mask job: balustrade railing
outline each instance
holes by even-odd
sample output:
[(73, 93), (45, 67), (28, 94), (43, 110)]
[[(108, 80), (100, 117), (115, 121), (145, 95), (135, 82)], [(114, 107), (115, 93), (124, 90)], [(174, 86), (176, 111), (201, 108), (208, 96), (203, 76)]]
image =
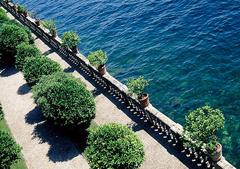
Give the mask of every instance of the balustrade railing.
[(127, 107), (132, 113), (136, 115), (146, 123), (156, 132), (179, 151), (180, 151), (192, 160), (198, 167), (206, 169), (206, 168), (219, 169), (234, 169), (236, 168), (226, 161), (224, 156), (220, 161), (216, 163), (212, 161), (209, 155), (205, 152), (191, 148), (184, 147), (182, 143), (180, 138), (183, 131), (183, 127), (180, 124), (176, 123), (159, 111), (154, 107), (150, 104), (146, 109), (142, 108), (138, 101), (134, 98), (128, 95), (128, 90), (127, 86), (123, 84), (109, 74), (107, 73), (102, 76), (89, 62), (83, 55), (79, 53), (75, 54), (69, 49), (62, 47), (62, 43), (60, 37), (53, 38), (49, 33), (49, 31), (41, 26), (37, 26), (34, 19), (30, 17), (26, 17), (16, 11), (13, 3), (7, 3), (3, 1), (0, 4), (9, 12), (19, 21), (26, 26), (35, 34), (51, 47), (61, 54), (67, 59), (84, 72), (91, 78), (100, 86), (105, 90), (109, 92), (112, 96)]

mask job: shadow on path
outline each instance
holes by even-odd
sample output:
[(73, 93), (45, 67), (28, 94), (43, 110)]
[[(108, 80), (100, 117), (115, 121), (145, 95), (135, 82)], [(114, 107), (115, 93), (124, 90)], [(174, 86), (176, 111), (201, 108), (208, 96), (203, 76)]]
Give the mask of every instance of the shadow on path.
[(61, 130), (61, 128), (54, 127), (54, 125), (53, 124), (46, 121), (45, 120), (39, 107), (37, 107), (32, 110), (25, 116), (25, 120), (27, 124), (35, 125), (34, 130), (32, 133), (32, 139), (36, 139), (39, 140), (39, 144), (47, 143), (50, 146), (47, 155), (51, 161), (56, 162), (61, 162), (70, 160), (77, 156), (81, 154), (80, 148), (79, 148), (77, 140), (71, 139), (71, 134)]
[(63, 71), (66, 73), (70, 73), (74, 72), (75, 68), (71, 67), (67, 67), (69, 68), (65, 68)]
[(17, 94), (18, 93), (20, 95), (24, 95), (30, 92), (31, 88), (29, 87), (27, 83), (26, 83), (22, 85), (18, 88)]
[(4, 69), (1, 71), (0, 72), (0, 76), (3, 77), (7, 77), (15, 74), (19, 71), (13, 66), (9, 67), (8, 67)]

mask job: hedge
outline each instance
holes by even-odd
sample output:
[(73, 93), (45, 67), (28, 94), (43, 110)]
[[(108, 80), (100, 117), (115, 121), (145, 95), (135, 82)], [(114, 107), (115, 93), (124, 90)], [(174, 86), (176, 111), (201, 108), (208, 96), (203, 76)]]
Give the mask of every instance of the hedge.
[(108, 168), (115, 169), (136, 169), (140, 167), (144, 160), (144, 149), (143, 145), (135, 133), (126, 126), (121, 125), (112, 123), (113, 124), (107, 124), (99, 127), (95, 129), (90, 129), (90, 131), (87, 142), (87, 147), (85, 151), (86, 156), (92, 169), (104, 169)]
[(8, 24), (4, 23), (4, 24), (0, 26), (0, 43), (1, 49), (0, 47), (1, 58), (1, 62), (5, 63), (6, 64), (10, 64), (14, 63), (15, 59), (14, 56), (16, 53), (16, 48), (18, 44), (25, 42), (25, 43), (29, 43), (29, 36), (25, 29), (14, 24)]
[(10, 134), (6, 132), (0, 131), (0, 168), (5, 169), (10, 169), (11, 165), (17, 161), (17, 160), (21, 158), (20, 151), (21, 153), (21, 149), (20, 147), (13, 139)]
[(2, 105), (0, 103), (0, 121), (3, 120), (4, 116), (3, 110), (2, 109)]
[(21, 43), (21, 44), (17, 46), (16, 62), (15, 65), (18, 70), (21, 71), (23, 70), (23, 66), (25, 62), (25, 59), (28, 57), (36, 57), (41, 55), (41, 54), (40, 50), (33, 45), (24, 43)]
[(9, 21), (10, 20), (7, 16), (5, 11), (2, 9), (0, 9), (0, 22), (1, 24), (6, 21)]
[(38, 84), (33, 87), (33, 96), (36, 102), (41, 108), (46, 119), (53, 121), (55, 125), (64, 127), (69, 128), (73, 128), (82, 125), (89, 124), (95, 116), (95, 104), (93, 96), (86, 88), (85, 84), (83, 84), (80, 80), (75, 78), (71, 75), (61, 72), (59, 72), (52, 75), (43, 77)]
[(25, 79), (30, 86), (32, 86), (36, 84), (40, 79), (42, 76), (46, 75), (50, 75), (56, 72), (62, 71), (60, 65), (56, 62), (44, 56), (39, 56), (37, 57), (29, 57), (25, 59), (25, 62), (23, 66), (23, 74)]

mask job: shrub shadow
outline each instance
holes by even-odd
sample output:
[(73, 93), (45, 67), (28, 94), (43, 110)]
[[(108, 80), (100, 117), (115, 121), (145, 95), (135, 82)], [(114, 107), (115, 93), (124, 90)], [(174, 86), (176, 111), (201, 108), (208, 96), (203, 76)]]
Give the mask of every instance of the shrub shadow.
[(69, 131), (65, 130), (62, 128), (55, 127), (52, 123), (45, 120), (39, 107), (36, 107), (28, 113), (25, 117), (26, 124), (27, 123), (33, 125), (35, 125), (34, 129), (32, 133), (32, 139), (37, 139), (39, 142), (39, 144), (47, 143), (50, 146), (47, 155), (49, 159), (50, 160), (54, 162), (61, 162), (70, 160), (81, 154), (85, 147), (86, 143), (86, 138), (87, 134), (85, 133), (81, 133), (80, 135), (79, 131)]
[(68, 67), (63, 70), (65, 73), (71, 73), (75, 71), (75, 68), (71, 67)]
[(35, 107), (35, 108), (31, 110), (28, 114), (25, 115), (25, 122), (28, 124), (33, 124), (43, 122), (45, 120), (41, 111), (39, 107)]
[(31, 88), (29, 87), (27, 83), (26, 83), (22, 85), (18, 88), (17, 94), (18, 93), (20, 95), (24, 95), (30, 92)]
[(19, 71), (13, 66), (9, 67), (7, 67), (1, 71), (0, 72), (0, 76), (3, 77), (7, 77), (15, 74)]

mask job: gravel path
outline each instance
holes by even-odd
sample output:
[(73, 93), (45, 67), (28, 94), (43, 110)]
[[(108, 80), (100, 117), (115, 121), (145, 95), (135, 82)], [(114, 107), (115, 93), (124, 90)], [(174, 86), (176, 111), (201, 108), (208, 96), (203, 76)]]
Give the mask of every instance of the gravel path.
[[(75, 168), (84, 169), (88, 169), (89, 167), (86, 161), (77, 147), (75, 142), (71, 141), (68, 137), (51, 128), (43, 119), (41, 113), (34, 103), (33, 99), (31, 97), (31, 93), (21, 73), (12, 68), (1, 73), (0, 82), (1, 93), (0, 94), (0, 98), (6, 117), (7, 122), (16, 140), (22, 147), (27, 166), (34, 169), (70, 169)], [(39, 39), (36, 38), (35, 43), (42, 53), (47, 54), (48, 57), (60, 63), (65, 72), (71, 72), (75, 77), (80, 78), (85, 82), (89, 90), (94, 91), (97, 110), (95, 119), (93, 120), (98, 124), (103, 124), (111, 122), (116, 122), (128, 125), (138, 123), (138, 125), (133, 125), (133, 129), (143, 142), (145, 147), (146, 159), (141, 169), (178, 169), (195, 168), (191, 163), (175, 151), (163, 138), (146, 127), (143, 123), (124, 107), (112, 99), (111, 95), (102, 91), (96, 87), (97, 85), (69, 64), (55, 52), (52, 52), (50, 48)]]

